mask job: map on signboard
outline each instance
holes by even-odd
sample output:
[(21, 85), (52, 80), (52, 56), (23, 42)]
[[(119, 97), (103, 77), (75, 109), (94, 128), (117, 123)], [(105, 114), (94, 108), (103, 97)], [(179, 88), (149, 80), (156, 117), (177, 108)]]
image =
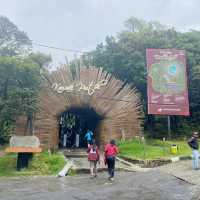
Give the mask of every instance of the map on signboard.
[(163, 60), (157, 63), (153, 63), (149, 69), (149, 76), (151, 77), (152, 81), (152, 86), (153, 90), (160, 93), (161, 94), (168, 94), (170, 95), (182, 93), (185, 89), (186, 88), (185, 69), (184, 64), (179, 61), (175, 60), (169, 60), (163, 61)]

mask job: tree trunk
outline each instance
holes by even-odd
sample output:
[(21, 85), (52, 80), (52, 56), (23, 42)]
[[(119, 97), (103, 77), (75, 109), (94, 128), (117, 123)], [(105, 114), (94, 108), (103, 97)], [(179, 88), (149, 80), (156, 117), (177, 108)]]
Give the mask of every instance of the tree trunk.
[(26, 135), (33, 135), (33, 114), (29, 114), (27, 117), (26, 129), (25, 134)]
[(148, 115), (148, 123), (147, 121), (148, 125), (149, 126), (147, 126), (151, 136), (154, 138), (156, 135), (154, 130), (155, 128), (155, 116), (153, 115)]

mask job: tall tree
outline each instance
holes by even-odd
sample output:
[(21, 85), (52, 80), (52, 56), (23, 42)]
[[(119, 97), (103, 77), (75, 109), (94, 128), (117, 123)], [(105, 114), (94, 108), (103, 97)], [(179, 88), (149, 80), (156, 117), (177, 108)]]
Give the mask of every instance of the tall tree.
[[(173, 28), (165, 26), (156, 22), (148, 22), (132, 17), (125, 22), (125, 27), (126, 29), (119, 33), (117, 37), (106, 37), (105, 44), (101, 44), (97, 45), (96, 50), (90, 52), (82, 57), (82, 59), (86, 65), (94, 65), (98, 67), (102, 67), (113, 74), (118, 78), (131, 84), (141, 93), (141, 98), (144, 106), (145, 114), (146, 112), (147, 103), (146, 88), (146, 77), (147, 73), (146, 66), (146, 48), (174, 48), (186, 50), (188, 68), (189, 90), (191, 117), (187, 118), (187, 124), (193, 127), (198, 126), (198, 122), (200, 118), (199, 104), (200, 94), (196, 87), (200, 84), (200, 80), (199, 71), (200, 61), (199, 57), (200, 53), (200, 32), (192, 30), (184, 33), (177, 31)], [(157, 123), (157, 128), (161, 122), (160, 127), (164, 127), (164, 120), (162, 120), (157, 116), (155, 121), (154, 116), (146, 116), (145, 121), (145, 126), (152, 128), (155, 123)], [(179, 131), (178, 127), (182, 126), (186, 120), (180, 117), (172, 121), (179, 122), (179, 126), (176, 122), (175, 133)], [(187, 129), (180, 129), (183, 131)]]
[(11, 56), (20, 55), (25, 53), (28, 52), (31, 47), (31, 42), (27, 35), (22, 31), (19, 30), (16, 25), (12, 23), (9, 19), (3, 16), (0, 16), (0, 56)]
[(37, 109), (38, 96), (40, 81), (40, 69), (37, 63), (34, 63), (31, 59), (25, 58), (4, 57), (0, 57), (0, 130), (1, 134), (5, 134), (6, 130), (4, 130), (9, 128), (10, 132), (17, 116), (24, 115), (31, 119), (33, 114)]
[(31, 53), (29, 56), (30, 59), (34, 61), (33, 62), (37, 63), (41, 69), (45, 69), (48, 70), (50, 66), (49, 66), (52, 60), (51, 56), (50, 55), (46, 55), (46, 54), (39, 52), (35, 52), (37, 53)]
[(17, 117), (20, 115), (26, 116), (27, 120), (27, 130), (25, 134), (31, 134), (32, 130), (33, 114), (37, 111), (38, 107), (38, 95), (40, 87), (41, 79), (40, 72), (46, 72), (51, 61), (51, 56), (40, 53), (41, 52), (35, 53), (31, 52), (31, 41), (25, 33), (17, 28), (17, 26), (10, 22), (8, 18), (0, 16), (0, 136), (4, 136), (10, 134), (12, 131), (13, 126)]

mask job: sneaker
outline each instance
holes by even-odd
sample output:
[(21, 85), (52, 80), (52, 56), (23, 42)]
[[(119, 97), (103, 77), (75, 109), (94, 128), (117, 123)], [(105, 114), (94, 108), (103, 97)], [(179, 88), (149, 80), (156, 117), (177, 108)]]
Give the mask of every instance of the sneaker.
[(90, 179), (93, 179), (95, 177), (92, 175), (91, 174)]
[(114, 181), (114, 178), (110, 178), (110, 181)]

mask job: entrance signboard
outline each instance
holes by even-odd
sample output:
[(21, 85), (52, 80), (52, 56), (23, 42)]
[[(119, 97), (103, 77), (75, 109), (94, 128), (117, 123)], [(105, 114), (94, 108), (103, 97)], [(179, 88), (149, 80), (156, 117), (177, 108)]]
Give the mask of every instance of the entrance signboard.
[[(47, 74), (42, 80), (41, 89), (39, 95), (39, 110), (35, 113), (33, 126), (34, 134), (38, 136), (40, 140), (42, 148), (47, 149), (51, 148), (52, 149), (62, 148), (83, 147), (87, 146), (84, 136), (88, 128), (94, 131), (97, 143), (101, 145), (105, 144), (109, 138), (108, 139), (107, 131), (113, 139), (121, 139), (121, 129), (124, 130), (124, 135), (127, 139), (131, 138), (141, 132), (141, 120), (142, 112), (141, 103), (138, 95), (132, 87), (119, 80), (101, 68), (91, 67), (87, 68), (83, 67), (74, 68), (73, 73), (70, 69), (70, 66), (64, 65)], [(16, 119), (15, 133), (18, 135), (26, 131), (27, 125), (27, 118), (23, 116)], [(61, 118), (66, 114), (72, 114), (75, 118), (66, 119), (64, 123), (62, 123)]]
[(70, 85), (65, 86), (61, 85), (63, 84), (57, 83), (52, 84), (52, 89), (56, 91), (57, 91), (57, 93), (69, 92), (76, 91), (80, 92), (81, 91), (87, 91), (88, 95), (90, 95), (90, 96), (94, 94), (96, 90), (100, 89), (103, 86), (107, 85), (108, 81), (108, 80), (105, 79), (104, 81), (104, 79), (96, 83), (93, 81), (92, 81), (88, 84), (87, 85), (82, 83), (83, 82), (80, 82), (74, 83)]
[(147, 61), (147, 67), (148, 71), (147, 80), (148, 86), (147, 84), (148, 106), (148, 114), (169, 115), (185, 115), (185, 116), (189, 115), (189, 107), (188, 94), (187, 81), (186, 64), (185, 51), (181, 50), (171, 49), (146, 49)]

